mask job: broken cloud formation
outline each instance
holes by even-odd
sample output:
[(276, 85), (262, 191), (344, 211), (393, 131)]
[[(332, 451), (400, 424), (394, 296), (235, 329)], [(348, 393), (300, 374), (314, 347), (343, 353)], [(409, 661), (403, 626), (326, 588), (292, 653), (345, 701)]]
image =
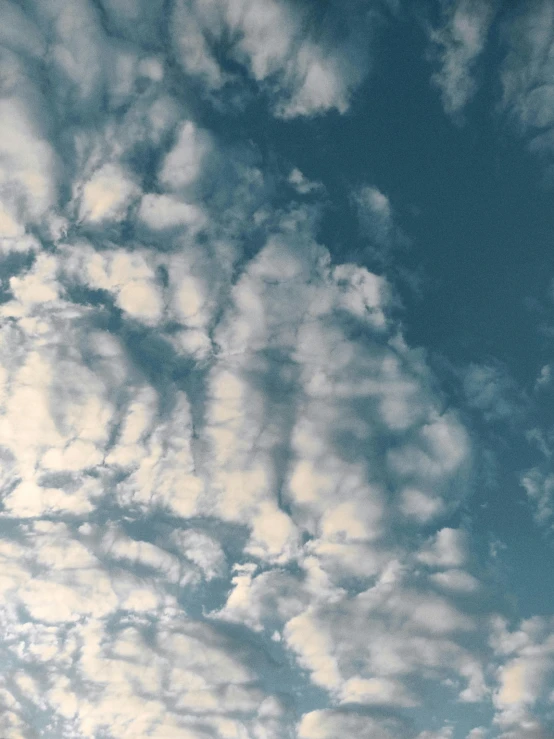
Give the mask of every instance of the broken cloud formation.
[[(482, 588), (464, 523), (451, 521), (473, 489), (473, 440), (460, 415), (446, 406), (424, 352), (409, 346), (392, 312), (393, 289), (384, 278), (355, 263), (337, 263), (317, 238), (317, 206), (271, 200), (285, 183), (266, 170), (255, 148), (212, 130), (199, 102), (255, 86), (266, 94), (273, 115), (287, 119), (335, 110), (343, 114), (369, 66), (363, 31), (379, 7), (357, 3), (336, 30), (336, 5), (318, 19), (319, 34), (306, 33), (307, 13), (293, 2), (53, 2), (6, 4), (2, 11), (0, 250), (7, 269), (0, 308), (1, 604), (0, 728), (3, 736), (240, 738), (451, 737), (450, 727), (425, 726), (419, 709), (439, 684), (464, 705), (485, 700), (495, 687), (483, 658), (491, 649), (475, 595)], [(533, 662), (533, 648), (520, 647), (495, 674), (500, 686), (492, 696), (502, 731), (525, 724), (527, 698), (510, 693), (510, 669)], [(393, 211), (386, 196), (371, 188), (364, 191), (383, 235), (392, 227)], [(319, 189), (294, 171), (298, 193)]]

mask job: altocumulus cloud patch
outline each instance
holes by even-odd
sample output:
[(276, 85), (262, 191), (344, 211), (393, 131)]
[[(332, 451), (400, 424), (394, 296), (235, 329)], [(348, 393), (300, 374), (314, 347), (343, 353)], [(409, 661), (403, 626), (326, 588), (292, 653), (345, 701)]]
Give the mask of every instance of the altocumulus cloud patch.
[[(207, 739), (463, 739), (552, 737), (554, 634), (550, 607), (530, 614), (501, 593), (503, 533), (482, 522), (493, 471), (507, 445), (541, 454), (512, 469), (531, 536), (552, 526), (551, 425), (538, 408), (551, 383), (549, 357), (538, 358), (530, 389), (511, 373), (509, 360), (480, 353), (459, 363), (413, 341), (405, 287), (416, 282), (418, 244), (408, 229), (419, 208), (374, 172), (318, 171), (329, 120), (350, 123), (380, 112), (364, 109), (374, 73), (386, 74), (387, 44), (411, 22), (421, 30), (418, 62), (437, 101), (432, 114), (451, 127), (479, 96), (479, 67), (490, 43), (507, 46), (494, 71), (500, 83), (488, 115), (508, 116), (537, 151), (549, 152), (548, 40), (538, 31), (553, 19), (545, 3), (510, 14), (480, 2), (432, 3), (416, 10), (393, 0), (319, 4), (289, 0), (161, 1), (133, 0), (4, 2), (0, 10), (0, 731), (2, 738)], [(331, 210), (350, 223), (351, 244), (329, 243), (325, 217)], [(309, 129), (314, 151), (294, 162), (283, 141)], [(372, 146), (360, 133), (351, 146)]]

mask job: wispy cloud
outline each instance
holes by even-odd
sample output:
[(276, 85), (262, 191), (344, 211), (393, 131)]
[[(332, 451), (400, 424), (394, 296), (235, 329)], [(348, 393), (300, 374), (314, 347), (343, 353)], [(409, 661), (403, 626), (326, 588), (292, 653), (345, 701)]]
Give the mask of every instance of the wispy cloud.
[(463, 374), (463, 389), (469, 406), (482, 414), (483, 418), (489, 422), (498, 422), (513, 423), (520, 419), (527, 402), (525, 394), (508, 372), (506, 368), (499, 363), (490, 363), (486, 364), (471, 364)]
[(432, 82), (440, 90), (444, 109), (450, 116), (458, 116), (477, 90), (476, 73), (477, 62), (485, 46), (489, 29), (498, 8), (498, 3), (481, 0), (458, 0), (453, 3), (442, 3), (442, 24), (429, 30), (429, 36), (432, 46), (432, 56), (436, 58), (441, 68), (432, 76)]
[(552, 147), (552, 126), (554, 122), (554, 97), (551, 83), (554, 60), (552, 41), (552, 29), (554, 25), (554, 12), (550, 3), (539, 0), (534, 0), (522, 8), (520, 12), (509, 18), (504, 25), (504, 37), (507, 53), (501, 68), (501, 78), (503, 90), (502, 106), (515, 120), (518, 128), (526, 137), (532, 150), (537, 152), (550, 154)]

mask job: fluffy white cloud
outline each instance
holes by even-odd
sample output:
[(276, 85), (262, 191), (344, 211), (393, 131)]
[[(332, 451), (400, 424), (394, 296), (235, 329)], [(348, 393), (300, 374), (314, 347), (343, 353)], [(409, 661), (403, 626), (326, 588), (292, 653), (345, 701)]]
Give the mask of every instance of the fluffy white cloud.
[(202, 161), (209, 151), (210, 145), (209, 138), (205, 132), (198, 129), (192, 121), (186, 121), (180, 126), (175, 144), (165, 157), (159, 177), (161, 184), (171, 190), (179, 190), (194, 184), (198, 177), (202, 167)]
[(64, 271), (72, 278), (94, 289), (106, 290), (114, 295), (116, 304), (130, 317), (148, 324), (156, 324), (161, 320), (164, 308), (160, 287), (157, 283), (155, 264), (147, 255), (122, 249), (108, 250), (101, 252), (96, 251), (86, 244), (80, 243), (65, 250)]
[(204, 488), (204, 481), (195, 473), (195, 464), (191, 442), (192, 430), (189, 401), (183, 393), (179, 393), (174, 400), (174, 406), (168, 417), (161, 420), (146, 437), (143, 442), (132, 449), (130, 456), (121, 458), (117, 446), (113, 457), (109, 457), (106, 461), (117, 467), (122, 466), (129, 474), (117, 485), (117, 496), (123, 506), (136, 506), (146, 510), (158, 506), (168, 509), (178, 516), (193, 517), (198, 511), (198, 499)]
[(253, 79), (274, 93), (276, 114), (286, 118), (318, 114), (334, 109), (344, 113), (349, 106), (352, 93), (367, 74), (369, 63), (367, 57), (367, 37), (360, 33), (362, 27), (368, 35), (376, 9), (372, 4), (368, 7), (353, 5), (348, 14), (339, 13), (331, 6), (328, 11), (344, 29), (342, 37), (338, 36), (330, 18), (324, 18), (316, 24), (322, 26), (317, 40), (306, 35), (306, 12), (299, 6), (285, 0), (226, 0), (222, 3), (178, 0), (175, 4), (172, 18), (173, 42), (184, 70), (189, 74), (201, 78), (209, 89), (218, 90), (232, 80), (230, 73), (223, 70), (212, 51), (210, 40), (226, 35), (230, 39), (229, 56), (244, 65)]
[(83, 184), (80, 194), (80, 205), (79, 212), (80, 218), (94, 224), (100, 224), (112, 220), (121, 220), (125, 217), (127, 209), (133, 198), (137, 198), (139, 191), (133, 180), (115, 165), (105, 164), (97, 171), (93, 173), (89, 180)]
[(147, 194), (142, 198), (138, 215), (142, 221), (154, 230), (174, 229), (184, 227), (197, 230), (205, 224), (205, 218), (200, 208), (167, 195)]
[(448, 528), (444, 528), (439, 531), (427, 545), (422, 549), (418, 555), (419, 560), (429, 566), (439, 568), (458, 567), (466, 563), (467, 557), (467, 537), (464, 531)]
[(419, 674), (423, 670), (436, 676), (452, 671), (473, 681), (474, 700), (482, 697), (484, 689), (483, 677), (478, 664), (455, 642), (455, 635), (474, 628), (471, 618), (460, 613), (444, 599), (405, 588), (401, 583), (389, 583), (385, 581), (351, 599), (335, 590), (319, 608), (312, 608), (290, 620), (284, 629), (287, 643), (298, 655), (301, 665), (311, 672), (313, 681), (347, 703), (353, 703), (408, 706), (416, 704), (418, 700), (403, 681), (406, 676)]
[[(0, 247), (5, 251), (36, 252), (8, 282), (9, 296), (0, 307), (0, 623), (0, 731), (11, 739), (43, 731), (59, 736), (283, 739), (296, 731), (299, 739), (365, 736), (394, 739), (411, 735), (409, 725), (386, 716), (418, 708), (438, 682), (464, 704), (486, 697), (482, 624), (470, 597), (480, 586), (470, 570), (467, 536), (446, 518), (466, 499), (472, 475), (472, 441), (457, 412), (445, 408), (423, 352), (409, 348), (391, 314), (392, 290), (385, 279), (354, 263), (340, 264), (316, 241), (312, 206), (273, 208), (272, 187), (249, 150), (224, 143), (196, 119), (195, 84), (223, 110), (245, 74), (270, 97), (273, 113), (284, 118), (345, 110), (367, 70), (368, 33), (374, 4), (353, 3), (351, 12), (332, 2), (311, 33), (301, 6), (286, 0), (173, 2), (171, 32), (182, 70), (161, 50), (162, 4), (145, 0), (107, 0), (102, 5), (56, 0), (37, 4), (31, 20), (8, 2), (0, 40), (10, 37), (1, 83)], [(503, 654), (495, 699), (500, 717), (508, 715), (519, 663), (533, 673), (535, 653)], [(364, 204), (383, 239), (395, 230), (389, 198), (375, 188), (363, 189)], [(43, 100), (25, 65), (38, 58), (53, 99)], [(294, 168), (287, 182), (302, 196), (322, 190)], [(312, 711), (297, 695), (317, 695), (328, 707)], [(213, 51), (218, 43), (233, 65), (220, 65)], [(449, 737), (448, 730), (421, 733), (419, 739)]]
[(545, 731), (540, 721), (533, 716), (533, 711), (539, 701), (544, 698), (548, 687), (547, 678), (552, 675), (554, 668), (554, 640), (551, 621), (540, 617), (535, 617), (522, 622), (519, 627), (511, 631), (503, 619), (497, 618), (493, 624), (491, 643), (500, 663), (496, 674), (498, 686), (494, 694), (494, 703), (496, 711), (495, 723), (503, 730), (502, 737), (506, 739), (518, 736), (541, 737), (545, 736)]
[(10, 96), (4, 96), (0, 102), (0, 199), (0, 237), (11, 240), (22, 236), (25, 232), (25, 226), (38, 222), (57, 201), (56, 156), (48, 140), (39, 126), (27, 101), (18, 97), (15, 88)]
[[(52, 510), (87, 510), (89, 496), (99, 495), (101, 485), (86, 473), (101, 463), (114, 415), (114, 407), (110, 395), (118, 385), (106, 385), (99, 366), (88, 366), (79, 343), (78, 321), (87, 313), (55, 299), (55, 289), (48, 302), (29, 301), (23, 287), (28, 277), (21, 279), (16, 292), (20, 299), (4, 305), (3, 348), (2, 406), (0, 417), (0, 438), (10, 473), (4, 476), (3, 494), (5, 508), (15, 515), (34, 516)], [(48, 483), (48, 475), (63, 472), (73, 481), (63, 491)], [(111, 383), (122, 369), (123, 357), (116, 355), (106, 359)], [(33, 280), (40, 270), (34, 269)], [(12, 353), (15, 342), (18, 351)], [(36, 289), (30, 293), (37, 297)]]
[[(480, 700), (486, 692), (481, 665), (456, 639), (476, 629), (474, 620), (443, 596), (407, 584), (414, 566), (391, 532), (390, 523), (401, 511), (408, 527), (422, 518), (406, 509), (407, 490), (417, 490), (435, 504), (431, 515), (439, 515), (452, 506), (464, 488), (471, 451), (466, 432), (453, 414), (438, 415), (428, 381), (428, 370), (417, 353), (411, 353), (386, 319), (388, 289), (383, 280), (351, 264), (331, 268), (326, 252), (308, 239), (297, 214), (252, 260), (233, 289), (230, 306), (222, 318), (215, 338), (220, 350), (210, 375), (206, 433), (211, 448), (209, 475), (214, 512), (227, 521), (248, 525), (251, 534), (245, 552), (255, 560), (280, 565), (294, 561), (302, 576), (277, 570), (258, 572), (255, 562), (238, 570), (225, 606), (211, 617), (245, 624), (268, 635), (277, 632), (313, 680), (338, 702), (407, 707), (418, 703), (408, 680), (423, 669), (437, 677), (453, 673), (469, 684), (461, 693), (462, 700)], [(459, 568), (467, 562), (465, 533), (443, 527), (419, 553), (420, 561), (433, 568)], [(478, 583), (466, 572), (441, 587), (446, 593), (474, 589)], [(366, 328), (364, 341), (352, 339), (348, 328), (357, 321)], [(358, 595), (349, 593), (345, 586), (353, 577), (359, 584)], [(288, 469), (281, 464), (283, 446), (288, 449)], [(276, 484), (285, 507), (276, 505)], [(301, 547), (301, 532), (310, 540)], [(279, 361), (268, 362), (269, 352)]]

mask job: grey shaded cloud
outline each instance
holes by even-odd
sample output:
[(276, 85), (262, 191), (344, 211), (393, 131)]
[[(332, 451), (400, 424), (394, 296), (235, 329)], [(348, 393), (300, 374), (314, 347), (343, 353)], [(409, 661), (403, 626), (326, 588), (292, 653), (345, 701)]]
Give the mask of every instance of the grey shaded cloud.
[(527, 399), (524, 393), (510, 375), (505, 367), (498, 363), (491, 363), (487, 364), (471, 364), (465, 371), (463, 377), (463, 389), (469, 406), (482, 413), (484, 419), (489, 422), (501, 422), (512, 423), (521, 416), (527, 403)]
[(517, 128), (526, 139), (531, 149), (540, 154), (550, 155), (552, 147), (553, 100), (551, 83), (554, 52), (552, 45), (552, 30), (554, 19), (551, 5), (541, 0), (534, 0), (521, 8), (518, 13), (507, 19), (504, 25), (504, 37), (507, 50), (506, 56), (501, 68), (501, 78), (503, 89), (502, 107), (516, 123)]
[(454, 117), (458, 116), (473, 96), (477, 88), (476, 75), (477, 62), (485, 46), (489, 29), (498, 8), (498, 3), (479, 0), (458, 0), (454, 3), (441, 3), (443, 18), (442, 25), (428, 30), (431, 46), (431, 56), (437, 60), (441, 68), (432, 76), (432, 82), (440, 91), (445, 112)]
[(233, 74), (220, 64), (214, 50), (223, 48), (229, 58), (242, 65), (252, 79), (270, 94), (276, 115), (285, 118), (314, 115), (335, 109), (343, 114), (347, 109), (353, 92), (367, 74), (370, 63), (367, 44), (380, 3), (352, 3), (345, 14), (334, 2), (321, 8), (304, 6), (285, 0), (265, 0), (255, 3), (250, 0), (227, 0), (223, 3), (189, 2), (178, 0), (174, 5), (172, 17), (172, 33), (176, 54), (186, 73), (199, 78), (209, 90), (221, 90), (233, 81)]

